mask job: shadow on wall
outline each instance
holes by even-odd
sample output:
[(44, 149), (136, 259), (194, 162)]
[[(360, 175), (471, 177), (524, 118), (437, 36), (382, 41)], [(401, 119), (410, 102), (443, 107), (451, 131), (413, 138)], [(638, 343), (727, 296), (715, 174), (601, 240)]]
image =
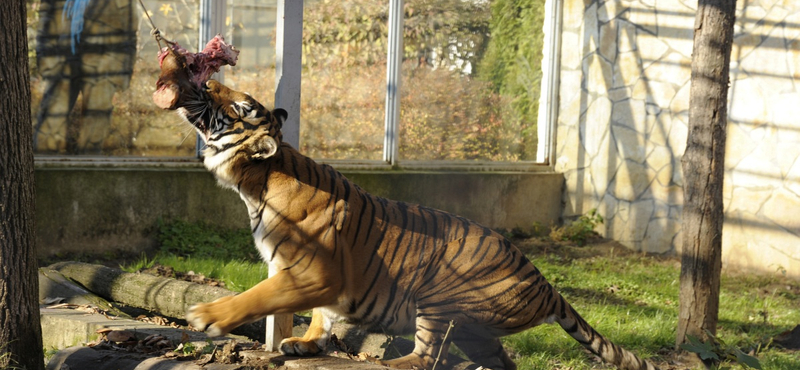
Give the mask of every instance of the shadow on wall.
[[(563, 44), (579, 46), (562, 50), (561, 93), (556, 170), (565, 173), (567, 184), (565, 218), (574, 218), (596, 207), (607, 221), (602, 232), (632, 248), (657, 253), (678, 253), (681, 245), (680, 227), (683, 199), (683, 180), (680, 161), (686, 146), (694, 17), (694, 5), (671, 2), (649, 7), (636, 3), (627, 4), (595, 1), (588, 3), (566, 0), (562, 32)], [(732, 58), (725, 187), (725, 256), (731, 265), (768, 267), (782, 261), (800, 277), (800, 225), (790, 213), (800, 207), (800, 128), (795, 120), (800, 113), (797, 75), (800, 64), (800, 4), (767, 5), (739, 2)], [(738, 255), (754, 257), (757, 262), (740, 259)], [(756, 256), (755, 249), (764, 251)]]

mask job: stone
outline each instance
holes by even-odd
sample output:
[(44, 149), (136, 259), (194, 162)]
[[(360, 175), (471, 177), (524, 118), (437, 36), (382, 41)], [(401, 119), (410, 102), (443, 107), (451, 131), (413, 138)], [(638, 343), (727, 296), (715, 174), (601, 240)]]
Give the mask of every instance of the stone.
[(613, 104), (613, 109), (611, 117), (611, 123), (618, 125), (625, 126), (641, 134), (646, 133), (646, 112), (645, 101), (636, 99), (631, 99)]
[(622, 4), (620, 0), (608, 0), (603, 3), (597, 10), (597, 17), (599, 21), (604, 23), (616, 19), (619, 14), (629, 9)]
[(580, 126), (581, 130), (581, 141), (586, 150), (587, 154), (592, 157), (598, 156), (603, 141), (608, 141), (608, 118), (611, 104), (609, 100), (603, 98), (599, 98), (590, 106), (585, 118)]
[[(671, 49), (687, 58), (691, 58), (693, 46), (695, 11), (674, 3), (675, 2), (660, 2), (657, 17), (657, 25), (659, 32), (663, 32), (664, 37), (660, 37)], [(670, 36), (666, 37), (667, 33)]]
[(653, 35), (658, 35), (657, 14), (655, 9), (648, 8), (637, 4), (632, 4), (629, 11), (621, 14), (620, 17), (626, 19), (640, 29)]
[(622, 163), (616, 145), (610, 140), (605, 140), (600, 150), (602, 154), (592, 159), (588, 169), (592, 174), (593, 186), (599, 197), (607, 192), (609, 184), (614, 175), (618, 170)]
[[(580, 70), (568, 71), (562, 70), (560, 81), (560, 103), (562, 112), (567, 106), (566, 114), (576, 118), (583, 112), (578, 108), (584, 91), (581, 89), (582, 79), (581, 81), (582, 73)], [(569, 104), (577, 104), (575, 108), (569, 108)], [(559, 118), (563, 115), (560, 111)]]
[(625, 52), (623, 53), (619, 53), (617, 63), (614, 69), (614, 80), (613, 87), (633, 86), (636, 82), (641, 80), (641, 72), (642, 68), (641, 64), (641, 60), (637, 52)]
[(613, 135), (614, 144), (619, 150), (621, 157), (641, 164), (645, 162), (646, 154), (646, 149), (644, 135), (626, 126), (612, 125), (611, 127), (611, 131)]
[(591, 144), (596, 143), (608, 132), (608, 127), (611, 115), (611, 111), (612, 105), (611, 101), (604, 97), (600, 97), (591, 103), (586, 112), (581, 118), (581, 140), (591, 140), (591, 143), (585, 144), (593, 156), (597, 153), (596, 145)]
[(580, 68), (582, 64), (583, 54), (583, 49), (576, 46), (580, 45), (580, 38), (577, 32), (565, 31), (561, 35), (561, 42), (562, 46), (561, 51), (561, 60), (562, 74), (564, 73), (564, 69), (571, 70)]
[(751, 188), (734, 185), (730, 201), (725, 206), (726, 212), (747, 212), (752, 214), (756, 214), (767, 200), (772, 192), (772, 189), (760, 188)]
[(653, 176), (653, 171), (643, 164), (631, 160), (625, 159), (620, 167), (616, 172), (612, 183), (609, 187), (617, 199), (631, 201), (638, 200), (648, 188), (650, 184), (650, 180)]
[(621, 18), (620, 18), (615, 21), (617, 22), (618, 34), (617, 46), (618, 52), (627, 52), (634, 51), (639, 49), (638, 42), (638, 33), (636, 27), (632, 23)]
[(665, 113), (655, 115), (647, 115), (647, 121), (648, 133), (646, 136), (649, 143), (658, 146), (667, 146), (668, 144), (667, 139), (668, 131), (672, 124), (670, 115)]
[(589, 92), (594, 93), (603, 94), (612, 87), (612, 67), (610, 63), (596, 53), (593, 53), (584, 59), (583, 70), (586, 75), (584, 88)]
[(685, 151), (688, 135), (688, 126), (683, 122), (679, 120), (672, 119), (672, 124), (669, 129), (668, 143), (669, 147), (673, 150), (676, 157), (682, 156)]
[(788, 232), (800, 235), (800, 218), (797, 217), (797, 210), (800, 209), (800, 196), (797, 195), (783, 188), (779, 188), (772, 193), (769, 199), (765, 202), (761, 211), (763, 215)]
[[(598, 53), (607, 60), (612, 62), (616, 60), (618, 49), (617, 47), (618, 35), (617, 25), (615, 21), (611, 21), (600, 25), (599, 44)], [(612, 3), (611, 0), (605, 4)]]
[(743, 124), (735, 122), (728, 122), (726, 143), (725, 164), (726, 168), (735, 168), (743, 158), (751, 154), (756, 147), (756, 143), (751, 139), (747, 132), (742, 129)]
[(619, 88), (615, 88), (608, 91), (608, 97), (612, 102), (617, 103), (623, 102), (629, 99), (631, 93), (631, 89), (627, 87), (621, 87)]
[(652, 63), (661, 59), (670, 49), (670, 47), (656, 35), (642, 32), (638, 34), (636, 48), (640, 57), (646, 62), (643, 62), (644, 67), (648, 66)]
[(653, 63), (647, 66), (644, 71), (644, 76), (649, 80), (653, 81), (668, 82), (672, 84), (680, 86), (688, 82), (691, 76), (691, 60), (676, 52), (667, 54)]
[(584, 19), (584, 13), (585, 5), (583, 0), (565, 0), (563, 3), (563, 13), (562, 26), (564, 30), (574, 30), (579, 28), (582, 26)]
[(732, 179), (737, 186), (753, 189), (772, 190), (777, 189), (783, 186), (783, 177), (780, 168), (776, 165), (769, 161), (763, 150), (762, 146), (757, 147), (751, 154), (744, 157), (733, 169)]
[(580, 44), (582, 48), (584, 55), (588, 55), (593, 52), (596, 52), (598, 47), (599, 33), (599, 28), (597, 16), (597, 3), (594, 2), (586, 8), (585, 15), (583, 19), (583, 24), (581, 30), (582, 39)]
[(784, 177), (785, 185), (788, 190), (792, 192), (796, 195), (800, 196), (800, 160), (795, 160), (794, 164), (790, 168), (788, 172)]
[(800, 245), (800, 238), (795, 234), (787, 232), (779, 226), (767, 219), (762, 218), (748, 212), (737, 211), (726, 213), (726, 222), (723, 228), (723, 247), (722, 255), (723, 265), (728, 269), (742, 269), (767, 273), (775, 273), (779, 271), (787, 276), (800, 276), (800, 250), (794, 246)]
[(687, 82), (680, 86), (671, 101), (668, 107), (674, 113), (688, 113), (690, 102), (690, 92), (691, 84)]
[(647, 89), (648, 93), (646, 98), (646, 102), (655, 104), (663, 108), (669, 107), (677, 92), (675, 86), (672, 82), (663, 82), (651, 80), (647, 80)]
[[(788, 25), (796, 25), (800, 24), (800, 9), (798, 9), (797, 2), (794, 0), (784, 0), (787, 2), (791, 2), (794, 7), (784, 6), (784, 8), (789, 9), (794, 9), (793, 13), (786, 16), (784, 20), (785, 24), (783, 28), (783, 35), (784, 39), (794, 42), (800, 39), (800, 27), (794, 26), (795, 27), (785, 26)], [(800, 49), (790, 47), (789, 49), (796, 52)]]
[(644, 249), (651, 253), (657, 253), (662, 254), (674, 251), (674, 240), (677, 235), (681, 225), (679, 220), (662, 217), (651, 219), (647, 225), (645, 234), (642, 241), (644, 245)]
[(618, 240), (622, 243), (638, 249), (642, 249), (642, 243), (654, 211), (654, 202), (651, 200), (643, 200), (634, 202), (625, 210), (620, 209), (620, 214), (627, 210), (626, 220), (627, 228), (614, 228), (614, 239)]
[[(798, 129), (798, 117), (800, 117), (800, 93), (793, 91), (780, 94), (771, 100), (772, 123), (777, 126), (778, 131), (777, 136), (778, 140), (782, 142), (791, 142), (800, 144), (800, 129)], [(800, 57), (797, 61), (800, 68)], [(800, 82), (800, 76), (798, 76), (798, 82)], [(800, 51), (798, 51), (798, 56), (800, 56)]]
[(651, 168), (655, 170), (657, 174), (655, 180), (664, 187), (670, 185), (672, 176), (672, 167), (675, 163), (673, 154), (671, 150), (664, 146), (657, 146), (647, 155), (647, 163)]
[[(658, 182), (653, 182), (648, 190), (652, 193), (653, 198), (658, 201), (663, 202), (671, 207), (676, 206), (682, 206), (683, 202), (683, 187), (673, 184), (663, 185)], [(673, 171), (681, 166), (668, 166), (661, 169), (661, 171)], [(668, 217), (675, 217), (670, 213)], [(672, 212), (671, 208), (670, 212)]]

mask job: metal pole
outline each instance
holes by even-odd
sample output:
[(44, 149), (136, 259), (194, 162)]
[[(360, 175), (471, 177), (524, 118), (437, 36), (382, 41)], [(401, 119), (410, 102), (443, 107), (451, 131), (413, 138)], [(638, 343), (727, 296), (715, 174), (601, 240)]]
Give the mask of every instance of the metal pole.
[(541, 90), (537, 123), (538, 141), (536, 161), (543, 163), (554, 164), (555, 142), (555, 127), (558, 115), (558, 101), (559, 91), (561, 36), (562, 0), (547, 0), (545, 4), (545, 15), (543, 30), (545, 37), (542, 64), (543, 77), (541, 83)]
[(383, 157), (384, 161), (393, 166), (397, 165), (398, 148), (400, 101), (399, 92), (403, 53), (403, 0), (390, 0), (389, 21), (389, 25), (387, 69), (387, 90), (386, 99), (385, 122), (384, 152)]
[[(203, 50), (207, 42), (213, 38), (217, 34), (225, 35), (226, 0), (200, 0), (200, 7), (199, 38), (198, 46), (198, 50)], [(202, 156), (202, 150), (205, 145), (199, 134), (197, 135), (196, 142), (196, 155), (198, 158)], [(224, 75), (222, 70), (213, 75), (212, 78), (224, 83)]]
[(288, 117), (282, 128), (283, 141), (299, 149), (299, 128), (301, 88), (302, 50), (303, 0), (278, 0), (276, 31), (276, 78), (275, 107), (285, 109), (288, 113)]
[[(276, 81), (275, 106), (287, 110), (288, 117), (282, 128), (283, 141), (299, 149), (299, 124), (301, 88), (302, 29), (303, 21), (303, 0), (278, 0), (276, 31)], [(265, 346), (267, 350), (278, 351), (282, 340), (291, 336), (292, 330), (293, 318), (291, 314), (271, 315), (266, 318)], [(282, 267), (275, 263), (270, 263), (268, 277), (274, 276)]]

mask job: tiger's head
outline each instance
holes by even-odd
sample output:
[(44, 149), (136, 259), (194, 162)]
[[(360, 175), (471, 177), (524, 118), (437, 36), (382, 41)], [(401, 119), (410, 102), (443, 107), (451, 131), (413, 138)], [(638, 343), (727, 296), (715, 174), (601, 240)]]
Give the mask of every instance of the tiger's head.
[(282, 137), (281, 128), (288, 115), (286, 111), (280, 108), (270, 111), (248, 94), (231, 89), (216, 80), (208, 80), (204, 86), (189, 92), (190, 97), (186, 99), (178, 110), (179, 114), (197, 130), (207, 146), (203, 154), (206, 158), (218, 156), (229, 157), (235, 155), (243, 155), (252, 160), (262, 160), (273, 156), (281, 145)]

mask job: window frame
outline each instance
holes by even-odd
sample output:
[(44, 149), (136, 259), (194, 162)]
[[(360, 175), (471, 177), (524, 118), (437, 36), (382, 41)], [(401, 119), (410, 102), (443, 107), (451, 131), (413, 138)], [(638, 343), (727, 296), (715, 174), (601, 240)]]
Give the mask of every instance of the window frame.
[(400, 92), (402, 88), (400, 83), (403, 43), (403, 0), (389, 0), (389, 38), (387, 54), (387, 76), (383, 162), (379, 164), (375, 161), (327, 160), (322, 161), (344, 168), (357, 168), (370, 165), (415, 170), (430, 170), (434, 169), (468, 171), (522, 171), (526, 172), (552, 170), (555, 162), (555, 129), (557, 122), (558, 110), (560, 58), (560, 37), (563, 0), (545, 0), (545, 17), (543, 26), (544, 38), (544, 45), (542, 65), (543, 74), (542, 78), (537, 130), (539, 141), (536, 160), (515, 162), (431, 160), (430, 161), (406, 160), (399, 158), (399, 132)]

